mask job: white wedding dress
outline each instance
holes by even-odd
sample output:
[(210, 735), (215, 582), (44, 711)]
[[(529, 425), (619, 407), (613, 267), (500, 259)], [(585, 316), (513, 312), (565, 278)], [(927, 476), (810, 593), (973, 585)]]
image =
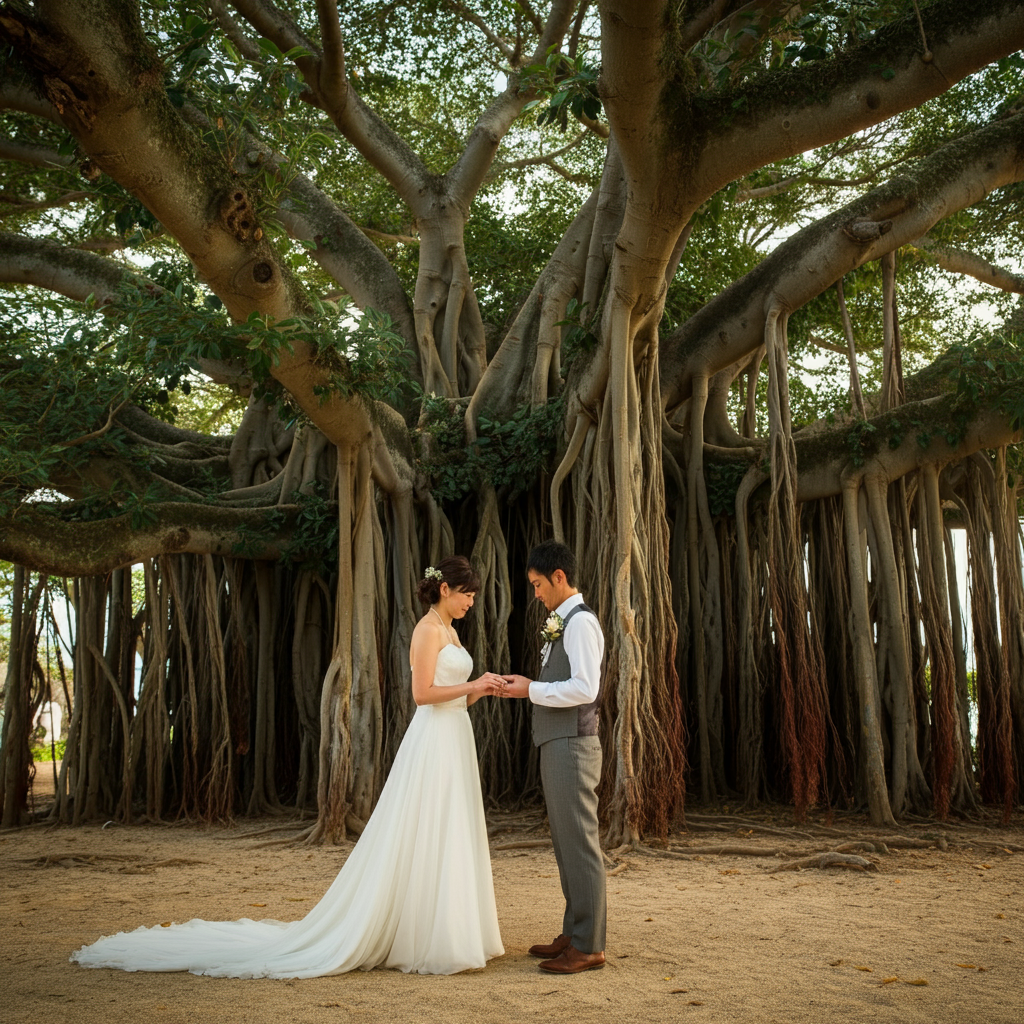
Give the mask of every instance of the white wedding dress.
[[(303, 920), (287, 923), (270, 920), (203, 921), (139, 929), (102, 938), (71, 955), (82, 966), (116, 968), (128, 971), (184, 971), (211, 976), (297, 978), (335, 974), (382, 965), (420, 974), (448, 974), (484, 966), (487, 960), (504, 952), (499, 933), (474, 739), (465, 696), (446, 703), (420, 706), (411, 721), (377, 805), (363, 833), (329, 890)], [(473, 660), (463, 648), (450, 644), (439, 651), (434, 685), (456, 685), (468, 680)]]

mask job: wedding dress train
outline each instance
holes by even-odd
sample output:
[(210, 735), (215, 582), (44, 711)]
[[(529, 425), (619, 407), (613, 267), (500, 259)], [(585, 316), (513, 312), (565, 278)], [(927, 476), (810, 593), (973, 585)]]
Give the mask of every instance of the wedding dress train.
[[(448, 974), (484, 966), (487, 960), (504, 952), (499, 933), (474, 739), (465, 696), (446, 703), (420, 706), (412, 719), (376, 807), (360, 839), (325, 895), (304, 919), (293, 922), (241, 920), (221, 922), (198, 920), (107, 936), (71, 955), (82, 966), (119, 968), (128, 971), (184, 971), (211, 976), (295, 978), (322, 976), (381, 965), (424, 974)], [(441, 686), (465, 683), (472, 669), (472, 658), (463, 648), (450, 644), (439, 652), (434, 684)]]

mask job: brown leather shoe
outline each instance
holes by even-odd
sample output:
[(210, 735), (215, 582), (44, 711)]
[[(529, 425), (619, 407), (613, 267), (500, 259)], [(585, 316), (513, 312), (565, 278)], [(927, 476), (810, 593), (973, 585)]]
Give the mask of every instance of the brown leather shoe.
[(570, 944), (570, 937), (560, 933), (550, 944), (536, 944), (530, 947), (528, 951), (530, 955), (546, 959), (556, 957), (562, 953)]
[(539, 963), (539, 968), (550, 972), (564, 974), (574, 974), (589, 970), (602, 968), (605, 964), (605, 957), (604, 952), (584, 953), (577, 950), (571, 945), (567, 945), (563, 952), (556, 958)]

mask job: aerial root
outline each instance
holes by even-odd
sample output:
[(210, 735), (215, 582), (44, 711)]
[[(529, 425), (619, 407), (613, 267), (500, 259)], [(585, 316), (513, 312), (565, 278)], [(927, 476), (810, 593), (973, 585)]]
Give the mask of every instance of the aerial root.
[(878, 866), (873, 862), (851, 854), (845, 854), (833, 852), (826, 852), (788, 862), (775, 868), (768, 873), (773, 874), (778, 871), (793, 870), (801, 870), (807, 868), (817, 868), (821, 869), (835, 867), (863, 871), (879, 871)]
[[(931, 849), (941, 852), (949, 851), (949, 840), (941, 836), (930, 839), (917, 839), (900, 836), (884, 837), (857, 837), (827, 850), (820, 850), (810, 854), (806, 851), (772, 847), (750, 846), (740, 843), (700, 845), (675, 844), (663, 846), (636, 846), (632, 852), (656, 859), (691, 860), (705, 856), (748, 857), (767, 859), (786, 859), (787, 863), (771, 869), (770, 873), (783, 870), (795, 870), (806, 867), (843, 867), (861, 870), (877, 870), (877, 865), (856, 854), (888, 855), (895, 849)], [(992, 847), (1006, 853), (1024, 852), (1024, 848), (1010, 844), (992, 843)], [(606, 861), (610, 864), (612, 859), (606, 853)], [(620, 851), (612, 851), (612, 857), (616, 856)]]
[(501, 851), (519, 849), (548, 848), (552, 846), (552, 841), (549, 839), (531, 840), (514, 841), (506, 843), (495, 844), (491, 846), (492, 851)]

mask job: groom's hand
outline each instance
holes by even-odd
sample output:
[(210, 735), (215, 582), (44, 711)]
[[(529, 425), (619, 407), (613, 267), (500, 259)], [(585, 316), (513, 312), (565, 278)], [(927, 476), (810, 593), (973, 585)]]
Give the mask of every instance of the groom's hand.
[(513, 698), (523, 698), (528, 696), (529, 692), (530, 680), (526, 677), (514, 674), (503, 676), (506, 682), (506, 686), (504, 695)]

